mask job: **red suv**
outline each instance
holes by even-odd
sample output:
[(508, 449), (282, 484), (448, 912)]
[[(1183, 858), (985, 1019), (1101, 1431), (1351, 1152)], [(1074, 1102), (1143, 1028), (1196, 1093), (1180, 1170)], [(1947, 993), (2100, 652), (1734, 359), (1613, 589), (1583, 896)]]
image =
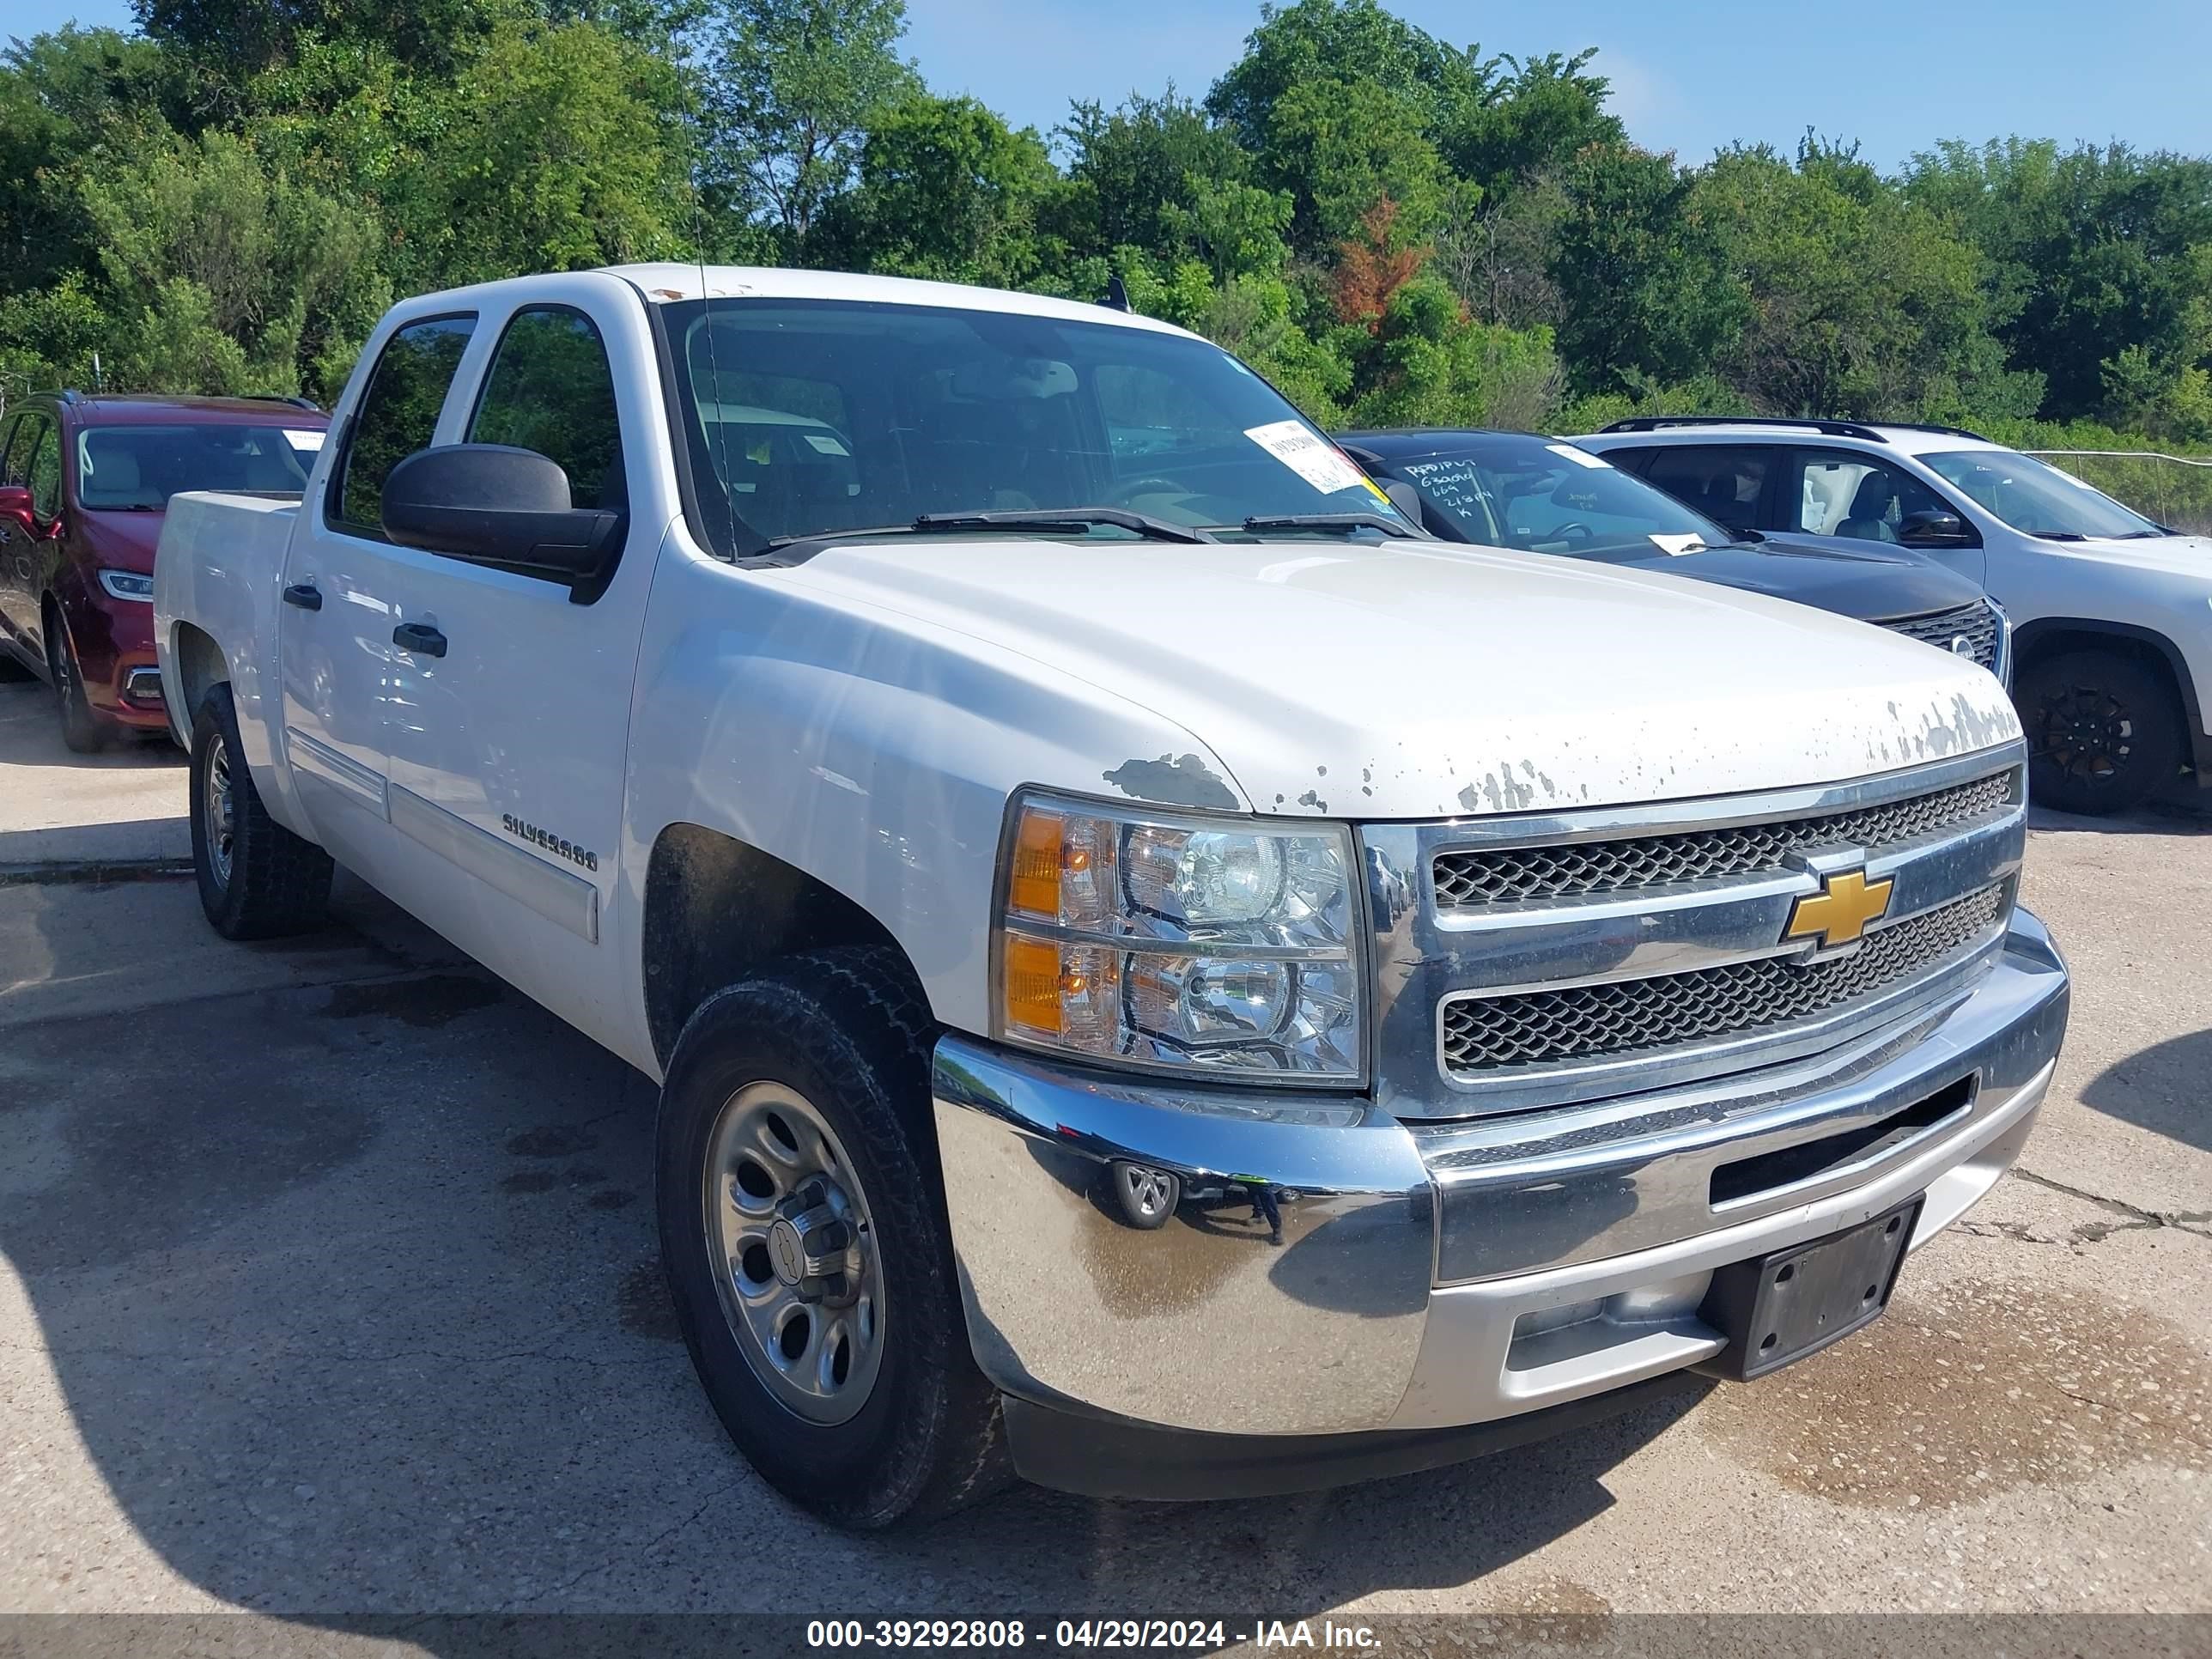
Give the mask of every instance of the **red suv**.
[(95, 396), (68, 392), (23, 399), (0, 419), (0, 659), (11, 656), (54, 685), (66, 744), (84, 753), (128, 731), (161, 736), (168, 731), (154, 647), (152, 583), (155, 549), (168, 497), (177, 491), (203, 489), (298, 496), (304, 491), (328, 418), (304, 399)]

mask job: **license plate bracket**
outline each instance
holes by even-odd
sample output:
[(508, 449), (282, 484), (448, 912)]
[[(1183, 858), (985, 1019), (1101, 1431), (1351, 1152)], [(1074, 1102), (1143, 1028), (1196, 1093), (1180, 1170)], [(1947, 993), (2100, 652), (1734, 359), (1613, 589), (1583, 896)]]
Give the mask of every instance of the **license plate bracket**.
[(1695, 1369), (1734, 1381), (1750, 1381), (1820, 1351), (1867, 1325), (1885, 1311), (1925, 1196), (1921, 1194), (1881, 1215), (1834, 1234), (1717, 1269), (1698, 1311), (1700, 1318), (1728, 1338), (1729, 1346)]

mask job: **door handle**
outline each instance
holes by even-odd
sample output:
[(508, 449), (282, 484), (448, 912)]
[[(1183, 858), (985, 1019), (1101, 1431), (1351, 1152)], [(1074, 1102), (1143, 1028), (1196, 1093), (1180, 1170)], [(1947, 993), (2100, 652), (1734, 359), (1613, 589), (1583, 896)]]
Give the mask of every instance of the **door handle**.
[(287, 586), (282, 595), (284, 604), (311, 611), (319, 611), (322, 607), (322, 597), (317, 588), (311, 584), (298, 584)]
[(446, 636), (434, 627), (415, 623), (403, 623), (393, 629), (392, 638), (394, 644), (416, 654), (441, 658), (447, 654), (447, 642)]

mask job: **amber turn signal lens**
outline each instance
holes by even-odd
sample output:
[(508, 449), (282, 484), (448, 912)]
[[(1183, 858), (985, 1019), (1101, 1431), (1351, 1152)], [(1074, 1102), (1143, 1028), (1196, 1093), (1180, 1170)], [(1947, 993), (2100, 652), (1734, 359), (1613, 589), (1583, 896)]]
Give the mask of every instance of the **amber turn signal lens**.
[(1009, 1027), (1058, 1036), (1064, 1027), (1060, 950), (1055, 943), (1012, 936), (1006, 939), (1003, 968), (1005, 1015)]
[(1032, 807), (1024, 810), (1018, 825), (1008, 896), (1011, 909), (1056, 921), (1060, 913), (1060, 885), (1062, 872), (1064, 823), (1061, 815)]

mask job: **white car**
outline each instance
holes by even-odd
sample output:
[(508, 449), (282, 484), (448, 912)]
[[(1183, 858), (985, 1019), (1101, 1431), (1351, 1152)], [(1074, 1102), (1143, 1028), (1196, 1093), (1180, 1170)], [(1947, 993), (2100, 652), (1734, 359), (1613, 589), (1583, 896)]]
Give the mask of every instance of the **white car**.
[(661, 1086), (657, 1178), (662, 1262), (698, 1374), (732, 1437), (781, 1491), (844, 1525), (877, 1527), (987, 1492), (1004, 1472), (1102, 1495), (1220, 1498), (1431, 1465), (1584, 1422), (1706, 1370), (1750, 1378), (1855, 1331), (1881, 1313), (1906, 1255), (1979, 1199), (2021, 1151), (2050, 1083), (2069, 1005), (2064, 964), (2015, 894), (2025, 841), (2025, 749), (2000, 683), (1961, 656), (1808, 608), (1656, 574), (1425, 540), (1262, 379), (1202, 338), (1115, 310), (1024, 295), (831, 273), (661, 265), (522, 278), (405, 301), (369, 338), (302, 501), (180, 495), (165, 526), (154, 595), (164, 690), (191, 764), (196, 871), (210, 921), (234, 938), (314, 926), (337, 860)]
[(2135, 806), (2191, 769), (2201, 787), (2212, 781), (2212, 732), (2204, 696), (2212, 684), (2212, 538), (2175, 533), (2050, 465), (1955, 428), (1891, 423), (1665, 416), (1626, 419), (1575, 441), (1729, 526), (1850, 548), (1888, 542), (1934, 556), (1981, 583), (2013, 623), (2013, 691), (2030, 746), (2033, 793), (2039, 802), (2069, 811), (2104, 814)]

